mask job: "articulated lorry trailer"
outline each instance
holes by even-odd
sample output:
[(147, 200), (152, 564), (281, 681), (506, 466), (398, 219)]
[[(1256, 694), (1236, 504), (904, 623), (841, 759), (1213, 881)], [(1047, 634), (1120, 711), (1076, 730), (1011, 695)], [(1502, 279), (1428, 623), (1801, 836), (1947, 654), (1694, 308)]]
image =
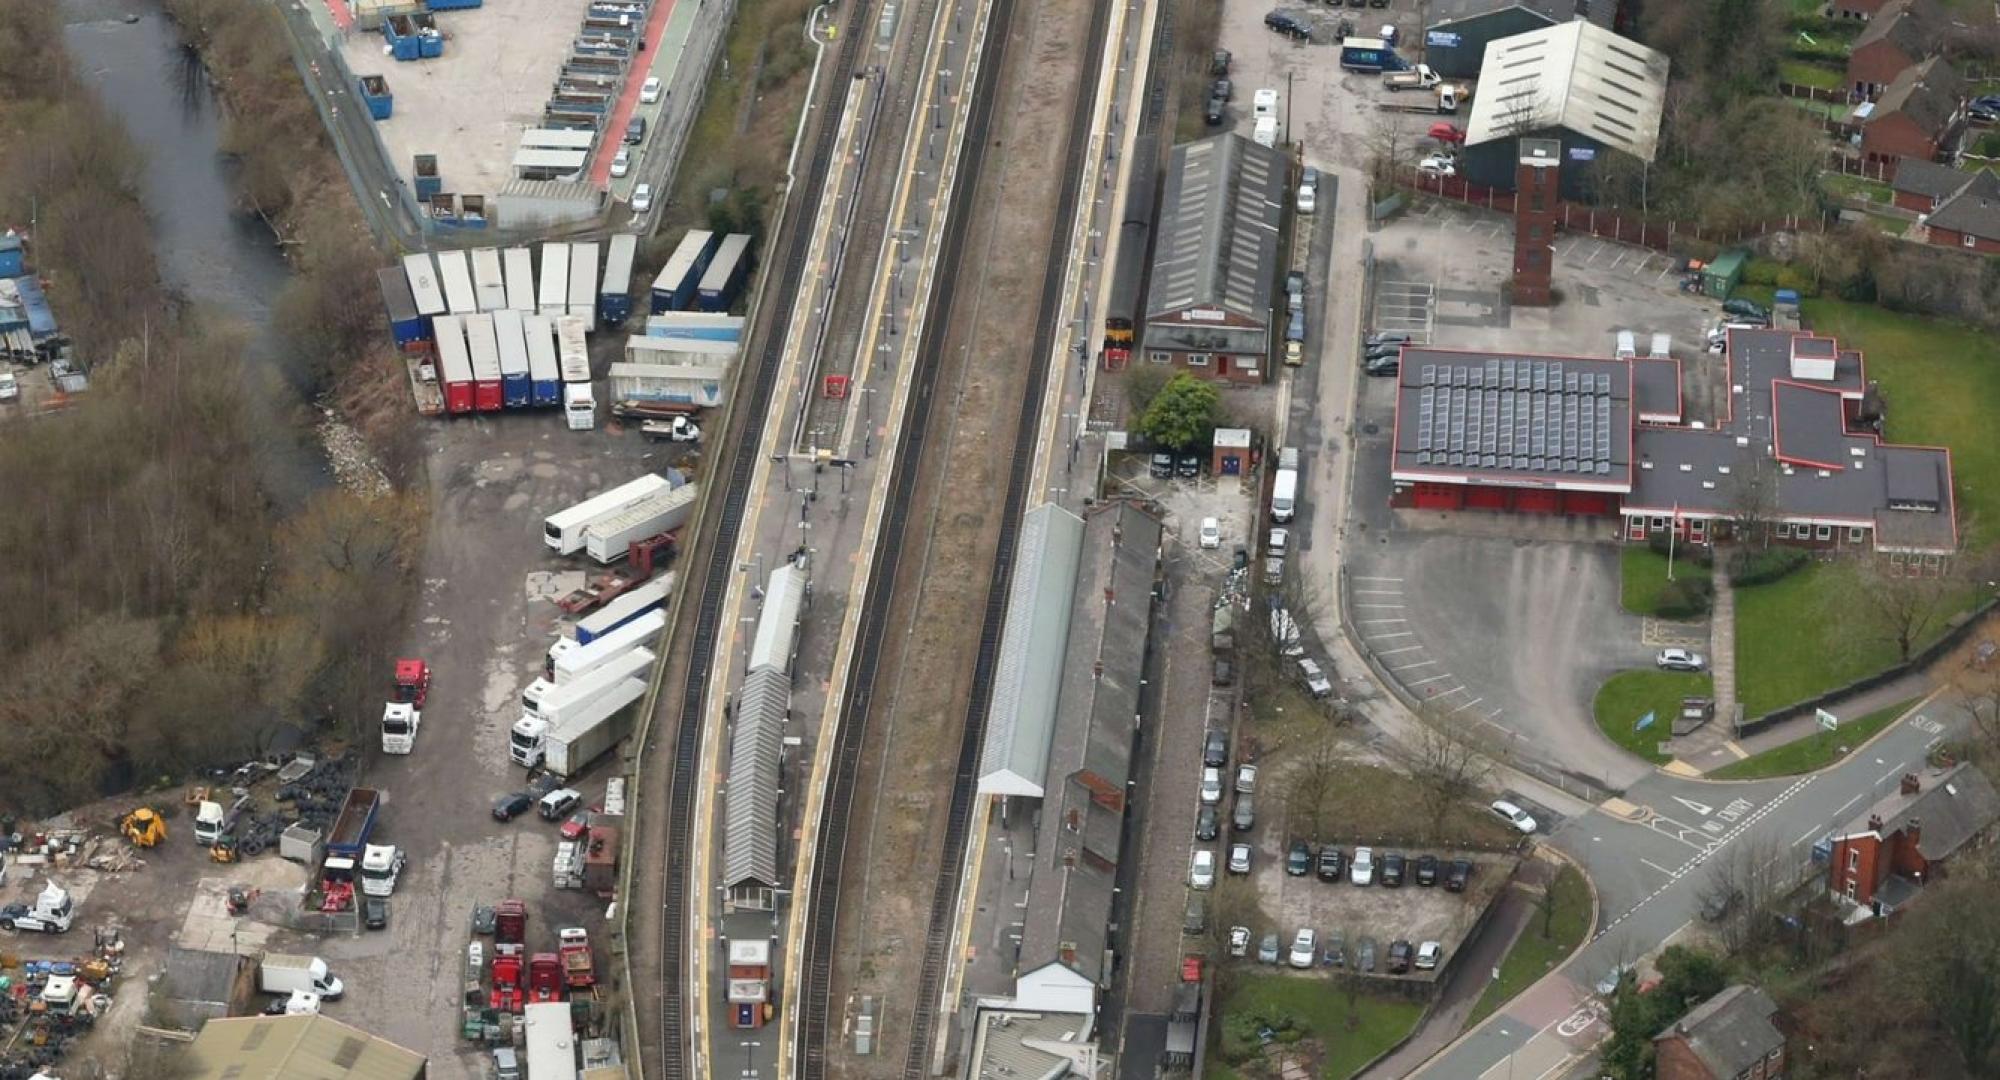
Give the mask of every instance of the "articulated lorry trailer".
[(610, 564), (626, 557), (632, 542), (680, 528), (691, 518), (700, 496), (700, 484), (689, 482), (675, 488), (653, 492), (615, 514), (594, 520), (583, 527), (584, 547), (588, 555), (600, 564)]
[(523, 726), (533, 726), (525, 717), (510, 735), (510, 754), (516, 762), (531, 768), (539, 767), (565, 780), (580, 774), (597, 757), (609, 750), (630, 733), (634, 706), (646, 693), (646, 682), (631, 677), (568, 718), (556, 722), (533, 721), (542, 725), (538, 738)]

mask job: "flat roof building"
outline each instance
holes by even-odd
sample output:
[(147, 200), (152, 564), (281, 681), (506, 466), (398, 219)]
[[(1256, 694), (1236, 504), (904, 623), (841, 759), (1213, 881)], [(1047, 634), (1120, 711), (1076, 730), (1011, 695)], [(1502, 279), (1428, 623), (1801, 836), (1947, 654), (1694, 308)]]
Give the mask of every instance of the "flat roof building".
[(324, 1015), (227, 1017), (208, 1021), (184, 1052), (185, 1075), (195, 1080), (423, 1080), (427, 1073), (427, 1057)]

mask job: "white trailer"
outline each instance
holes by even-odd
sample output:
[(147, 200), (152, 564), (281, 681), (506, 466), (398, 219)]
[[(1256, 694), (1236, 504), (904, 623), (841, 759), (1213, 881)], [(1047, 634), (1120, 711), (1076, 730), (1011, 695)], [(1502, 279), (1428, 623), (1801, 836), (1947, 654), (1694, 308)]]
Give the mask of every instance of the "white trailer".
[(449, 311), (456, 315), (473, 315), (480, 310), (464, 251), (451, 250), (436, 252), (440, 280)]
[(565, 383), (588, 384), (591, 380), (589, 357), (583, 321), (566, 315), (554, 320), (557, 335), (558, 355), (562, 379)]
[(418, 252), (403, 256), (403, 267), (418, 314), (427, 317), (445, 314), (448, 309), (437, 275), (435, 264), (429, 252)]
[(544, 243), (542, 247), (539, 286), (539, 310), (541, 314), (553, 317), (567, 314), (569, 295), (568, 277), (571, 257), (568, 243)]
[(500, 406), (496, 399), (488, 404), (488, 394), (483, 388), (490, 383), (495, 397), (503, 381), (497, 338), (492, 314), (474, 314), (464, 319), (475, 385), (482, 387), (480, 411), (490, 411)]
[(652, 651), (641, 646), (634, 646), (594, 669), (559, 684), (539, 677), (522, 694), (523, 715), (553, 722), (561, 720), (626, 678), (645, 677), (656, 657)]
[(557, 685), (561, 685), (602, 665), (635, 647), (656, 639), (666, 625), (664, 612), (655, 610), (586, 645), (576, 645), (571, 638), (558, 639), (550, 648), (544, 675)]
[(476, 301), (481, 312), (497, 311), (507, 307), (507, 291), (500, 251), (496, 248), (482, 248), (471, 251), (472, 270)]
[(543, 737), (542, 767), (552, 774), (565, 779), (578, 775), (593, 761), (625, 738), (630, 733), (633, 709), (629, 708), (645, 695), (646, 683), (638, 679), (628, 679), (611, 692), (594, 700), (584, 711), (571, 719), (552, 724)]
[(584, 530), (593, 522), (613, 516), (651, 495), (669, 488), (670, 482), (657, 474), (647, 473), (627, 483), (592, 497), (547, 517), (544, 524), (545, 542), (559, 554), (571, 554), (581, 549), (585, 544)]
[(571, 1024), (571, 1007), (566, 1002), (528, 1003), (523, 1010), (527, 1075), (530, 1080), (576, 1080), (578, 1073), (577, 1043)]
[(583, 528), (585, 552), (599, 564), (610, 564), (626, 557), (630, 543), (681, 527), (691, 516), (699, 497), (699, 483), (690, 482), (667, 491), (657, 491), (613, 516), (597, 519)]
[(504, 253), (504, 274), (506, 282), (507, 307), (530, 315), (538, 311), (531, 250), (525, 247), (508, 248)]
[(596, 310), (599, 276), (599, 245), (594, 242), (580, 242), (570, 245), (571, 260), (568, 278), (568, 314), (583, 319), (586, 332), (596, 332)]

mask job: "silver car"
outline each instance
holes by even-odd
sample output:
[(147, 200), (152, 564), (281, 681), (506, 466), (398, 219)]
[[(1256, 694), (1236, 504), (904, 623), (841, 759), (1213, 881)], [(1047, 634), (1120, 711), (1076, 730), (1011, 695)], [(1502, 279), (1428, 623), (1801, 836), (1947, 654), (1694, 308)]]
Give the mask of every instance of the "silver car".
[(1326, 698), (1332, 694), (1334, 687), (1314, 658), (1300, 657), (1297, 662), (1304, 684), (1314, 698)]

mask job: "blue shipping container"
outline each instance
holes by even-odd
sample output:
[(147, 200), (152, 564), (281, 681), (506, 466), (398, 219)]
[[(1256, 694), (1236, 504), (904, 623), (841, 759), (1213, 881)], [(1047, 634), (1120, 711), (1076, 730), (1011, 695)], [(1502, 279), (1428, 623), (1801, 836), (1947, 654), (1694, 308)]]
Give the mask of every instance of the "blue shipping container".
[(379, 269), (378, 278), (394, 339), (401, 349), (430, 339), (431, 335), (427, 320), (418, 313), (406, 274), (401, 266)]
[(632, 271), (636, 253), (637, 235), (621, 232), (610, 237), (606, 262), (598, 299), (598, 321), (600, 325), (615, 326), (622, 325), (630, 313), (631, 303), (630, 292)]
[(426, 7), (432, 12), (451, 10), (476, 9), (482, 6), (483, 0), (426, 0)]
[(391, 118), (393, 107), (393, 95), (383, 77), (370, 75), (359, 78), (359, 92), (372, 118), (379, 120), (385, 120)]
[(713, 312), (727, 311), (732, 304), (746, 274), (749, 258), (748, 248), (750, 237), (746, 234), (731, 234), (724, 238), (708, 268), (701, 278), (696, 299), (701, 310)]
[(655, 279), (651, 295), (651, 314), (661, 314), (667, 311), (686, 310), (693, 301), (696, 289), (720, 242), (720, 235), (707, 230), (689, 230)]
[(24, 242), (17, 236), (0, 236), (0, 277), (11, 278), (20, 276), (24, 271)]
[(26, 316), (28, 329), (32, 337), (38, 341), (54, 336), (58, 331), (59, 327), (37, 278), (31, 274), (13, 279), (21, 304)]

